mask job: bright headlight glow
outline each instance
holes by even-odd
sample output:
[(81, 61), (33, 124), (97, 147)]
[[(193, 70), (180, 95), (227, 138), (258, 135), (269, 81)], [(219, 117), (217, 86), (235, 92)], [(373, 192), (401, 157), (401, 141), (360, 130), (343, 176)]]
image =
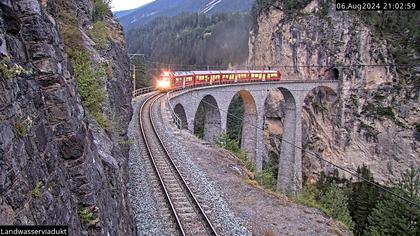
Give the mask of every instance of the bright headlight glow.
[(157, 82), (158, 88), (163, 88), (165, 89), (170, 87), (170, 82), (167, 80), (160, 80)]

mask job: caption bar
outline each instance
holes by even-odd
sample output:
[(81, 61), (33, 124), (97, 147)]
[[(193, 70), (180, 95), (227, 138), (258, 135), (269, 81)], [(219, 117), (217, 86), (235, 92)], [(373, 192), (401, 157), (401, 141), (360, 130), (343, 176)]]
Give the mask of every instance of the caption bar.
[(2, 236), (19, 235), (59, 235), (61, 236), (68, 235), (68, 226), (0, 226), (0, 235)]
[(418, 5), (415, 0), (397, 0), (399, 1), (386, 0), (382, 1), (378, 0), (336, 0), (335, 6), (337, 11), (414, 11), (419, 9)]

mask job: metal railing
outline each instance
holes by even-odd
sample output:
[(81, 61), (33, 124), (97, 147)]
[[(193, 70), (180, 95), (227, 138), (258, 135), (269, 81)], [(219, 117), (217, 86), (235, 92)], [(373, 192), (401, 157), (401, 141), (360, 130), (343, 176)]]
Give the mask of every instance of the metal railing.
[(178, 129), (182, 129), (183, 128), (182, 123), (182, 121), (175, 112), (173, 107), (170, 101), (169, 92), (167, 94), (167, 103), (168, 103), (171, 114), (172, 120)]
[(133, 91), (132, 93), (132, 97), (136, 97), (141, 95), (144, 94), (149, 93), (155, 90), (155, 88), (153, 87), (147, 87), (139, 89)]

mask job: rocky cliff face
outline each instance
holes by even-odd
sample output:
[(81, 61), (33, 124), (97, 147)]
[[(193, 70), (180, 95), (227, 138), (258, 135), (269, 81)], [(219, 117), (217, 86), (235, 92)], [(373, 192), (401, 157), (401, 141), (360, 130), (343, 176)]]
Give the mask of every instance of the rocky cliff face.
[[(83, 0), (79, 1), (49, 0), (0, 0), (0, 7), (0, 220), (0, 224), (57, 224), (68, 225), (73, 235), (134, 235), (135, 231), (132, 214), (129, 208), (126, 189), (128, 152), (127, 127), (132, 114), (131, 101), (131, 83), (129, 79), (129, 63), (120, 27), (104, 9), (101, 1)], [(105, 31), (95, 31), (98, 25), (111, 34), (103, 36), (98, 34)], [(72, 34), (80, 37), (69, 38)]]
[[(395, 64), (394, 59), (389, 50), (391, 46), (387, 38), (377, 36), (372, 26), (364, 24), (361, 18), (352, 13), (336, 12), (333, 5), (325, 1), (311, 1), (303, 8), (293, 13), (283, 11), (281, 1), (271, 1), (275, 3), (266, 11), (259, 12), (256, 25), (251, 36), (249, 65), (258, 66), (270, 66), (275, 68), (281, 65), (293, 65), (289, 67), (280, 67), (284, 79), (317, 80), (338, 78), (341, 82), (341, 88), (338, 96), (327, 89), (319, 88), (307, 97), (303, 115), (304, 125), (304, 158), (304, 175), (314, 180), (322, 169), (328, 171), (331, 167), (313, 157), (310, 153), (314, 153), (335, 163), (354, 170), (363, 164), (368, 165), (379, 182), (387, 182), (399, 177), (399, 173), (411, 165), (420, 166), (419, 151), (419, 92), (418, 87), (419, 71), (414, 68), (410, 69), (380, 66), (364, 66), (344, 67), (339, 65), (382, 64)], [(282, 117), (281, 94), (275, 92), (267, 101), (266, 112), (267, 148), (270, 157), (278, 158), (282, 134)], [(413, 51), (411, 56), (418, 59), (418, 51)], [(319, 67), (317, 66), (332, 65), (329, 67)]]

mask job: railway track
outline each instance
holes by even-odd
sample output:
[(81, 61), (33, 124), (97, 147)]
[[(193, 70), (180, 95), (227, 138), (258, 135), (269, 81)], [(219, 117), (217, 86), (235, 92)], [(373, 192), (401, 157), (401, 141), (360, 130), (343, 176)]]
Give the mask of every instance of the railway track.
[(151, 97), (145, 101), (140, 110), (140, 125), (142, 134), (149, 156), (149, 160), (145, 162), (147, 166), (148, 172), (153, 172), (155, 181), (160, 188), (161, 194), (157, 201), (165, 201), (158, 204), (164, 208), (164, 218), (171, 219), (168, 223), (172, 228), (167, 230), (180, 235), (192, 235), (196, 236), (207, 235), (218, 235), (199, 203), (176, 166), (170, 154), (164, 145), (157, 131), (153, 121), (152, 112), (153, 106), (158, 99), (163, 96), (158, 94)]

